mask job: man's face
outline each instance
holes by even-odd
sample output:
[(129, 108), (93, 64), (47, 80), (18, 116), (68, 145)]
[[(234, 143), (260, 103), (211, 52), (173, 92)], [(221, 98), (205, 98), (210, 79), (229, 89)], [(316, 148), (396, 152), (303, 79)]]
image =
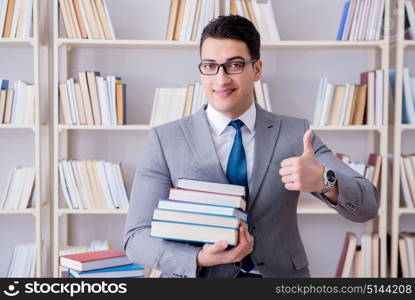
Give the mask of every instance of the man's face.
[[(201, 74), (201, 81), (207, 98), (210, 104), (218, 111), (232, 119), (238, 117), (246, 111), (252, 103), (253, 97), (254, 82), (260, 79), (262, 68), (262, 62), (258, 61), (253, 64), (246, 64), (241, 74), (226, 74), (222, 66), (216, 75), (205, 75)], [(230, 61), (235, 62), (248, 61), (252, 59), (249, 54), (248, 46), (242, 41), (230, 39), (223, 39), (207, 38), (202, 45), (201, 54), (201, 59), (202, 63), (209, 62), (221, 64)]]

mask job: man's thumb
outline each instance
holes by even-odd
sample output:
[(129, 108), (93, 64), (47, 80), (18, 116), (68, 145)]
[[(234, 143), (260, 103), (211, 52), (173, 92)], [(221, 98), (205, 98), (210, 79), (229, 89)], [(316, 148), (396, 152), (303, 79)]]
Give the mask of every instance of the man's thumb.
[(303, 144), (304, 146), (303, 155), (314, 155), (314, 151), (311, 140), (312, 139), (312, 135), (313, 133), (311, 129), (308, 129), (305, 133), (303, 137)]

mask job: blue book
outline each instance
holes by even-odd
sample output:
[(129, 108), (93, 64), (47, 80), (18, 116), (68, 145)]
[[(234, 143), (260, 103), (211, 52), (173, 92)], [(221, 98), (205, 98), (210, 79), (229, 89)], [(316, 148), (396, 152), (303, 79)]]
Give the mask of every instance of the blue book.
[(337, 40), (339, 41), (343, 40), (343, 35), (345, 28), (345, 26), (349, 12), (350, 8), (351, 1), (349, 1), (345, 3), (341, 20), (337, 36)]
[(126, 265), (108, 268), (99, 269), (88, 271), (81, 272), (71, 269), (70, 268), (68, 272), (71, 277), (80, 278), (116, 278), (139, 277), (144, 277), (144, 268), (137, 264), (130, 264)]
[(9, 81), (10, 80), (5, 79), (1, 79), (0, 77), (0, 90), (6, 90), (8, 89)]

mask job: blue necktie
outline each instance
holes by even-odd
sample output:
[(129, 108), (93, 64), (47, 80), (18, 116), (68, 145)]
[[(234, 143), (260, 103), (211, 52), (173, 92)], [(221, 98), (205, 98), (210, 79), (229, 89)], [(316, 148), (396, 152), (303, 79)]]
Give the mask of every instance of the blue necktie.
[[(229, 126), (232, 126), (236, 131), (233, 145), (228, 159), (227, 168), (226, 174), (228, 179), (231, 184), (241, 185), (246, 187), (246, 189), (248, 188), (247, 179), (247, 164), (245, 152), (242, 139), (241, 127), (244, 125), (240, 119), (229, 122)], [(254, 267), (254, 265), (249, 255), (242, 260), (242, 269), (248, 272)]]

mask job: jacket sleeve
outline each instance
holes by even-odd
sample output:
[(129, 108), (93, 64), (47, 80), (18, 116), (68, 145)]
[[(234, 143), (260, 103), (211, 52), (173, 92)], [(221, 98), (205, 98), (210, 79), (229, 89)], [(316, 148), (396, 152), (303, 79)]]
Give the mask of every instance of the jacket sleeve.
[(161, 270), (168, 277), (196, 277), (196, 271), (197, 267), (196, 260), (198, 252), (201, 248), (188, 243), (171, 241), (164, 240), (160, 238), (151, 237), (150, 234), (153, 211), (157, 207), (159, 199), (166, 199), (169, 193), (169, 189), (172, 185), (169, 169), (165, 159), (156, 128), (152, 128), (149, 133), (148, 141), (141, 159), (136, 170), (133, 183), (130, 197), (130, 201), (124, 234), (124, 249), (130, 260), (143, 266)]
[[(323, 195), (317, 192), (310, 193), (318, 198), (337, 211), (341, 215), (350, 220), (356, 222), (365, 222), (376, 217), (379, 205), (379, 197), (378, 192), (374, 185), (368, 180), (355, 171), (335, 156), (331, 150), (313, 133), (312, 142), (315, 154), (318, 160), (323, 166), (328, 167), (334, 171), (336, 176), (339, 193), (338, 202), (336, 205), (331, 202)], [(305, 119), (305, 132), (309, 127), (309, 122)]]

